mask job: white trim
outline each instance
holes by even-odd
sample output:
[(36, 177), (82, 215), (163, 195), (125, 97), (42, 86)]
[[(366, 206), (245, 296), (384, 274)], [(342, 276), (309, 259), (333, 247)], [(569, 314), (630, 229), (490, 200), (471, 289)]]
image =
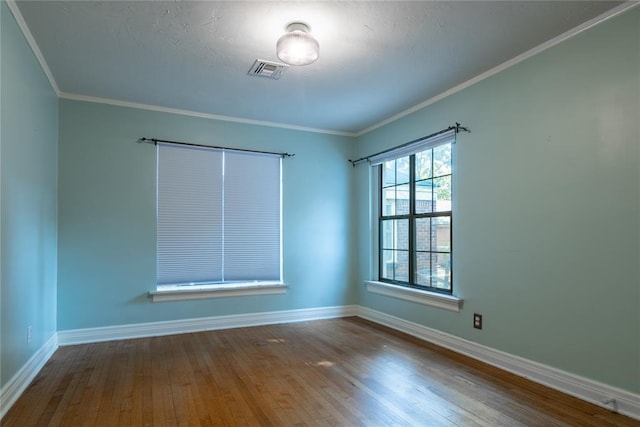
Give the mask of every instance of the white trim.
[(640, 395), (605, 384), (536, 362), (500, 351), (465, 339), (368, 308), (360, 306), (359, 316), (363, 318), (400, 331), (491, 365), (601, 407), (606, 408), (635, 419), (640, 420)]
[(58, 331), (58, 342), (60, 346), (115, 340), (145, 337), (151, 337), (203, 331), (284, 323), (289, 323), (314, 320), (354, 316), (358, 315), (358, 306), (337, 306), (316, 308), (222, 316), (154, 322), (72, 330)]
[(455, 296), (406, 287), (377, 281), (365, 281), (366, 288), (368, 292), (391, 297), (424, 305), (436, 307), (452, 311), (459, 312), (463, 304), (463, 299)]
[(379, 250), (380, 246), (379, 237), (379, 221), (381, 205), (380, 204), (380, 198), (381, 194), (379, 181), (380, 165), (368, 167), (369, 179), (369, 201), (370, 206), (368, 219), (369, 223), (370, 248), (369, 259), (369, 278), (378, 277), (379, 271)]
[(57, 96), (62, 99), (90, 102), (117, 106), (147, 110), (187, 116), (253, 125), (317, 133), (351, 137), (356, 137), (355, 133), (349, 132), (330, 130), (279, 123), (204, 113), (193, 111), (145, 104), (84, 95), (61, 92), (45, 59), (35, 40), (14, 0), (5, 0), (23, 34)]
[(173, 114), (245, 124), (277, 128), (309, 132), (352, 137), (357, 135), (352, 132), (348, 132), (307, 127), (288, 124), (234, 117), (159, 106), (141, 103), (124, 101), (85, 95), (61, 92), (44, 57), (26, 23), (14, 0), (5, 0), (23, 34), (57, 96), (62, 99), (81, 101), (161, 112)]
[(640, 5), (639, 1), (628, 1), (588, 21), (533, 48), (456, 86), (405, 110), (362, 130), (355, 133), (355, 137), (359, 137), (388, 124), (422, 109), (481, 81), (505, 70), (585, 31), (599, 24), (617, 16), (635, 7)]
[(356, 137), (355, 133), (323, 129), (300, 126), (280, 123), (227, 116), (205, 113), (188, 110), (172, 108), (140, 103), (76, 94), (61, 92), (58, 96), (63, 99), (96, 103), (131, 108), (161, 112), (172, 114), (230, 122), (260, 126), (271, 127), (291, 130), (336, 135), (341, 136)]
[(0, 390), (0, 421), (26, 389), (46, 363), (58, 348), (57, 335), (54, 333), (50, 339), (34, 354)]
[(389, 327), (470, 357), (594, 404), (640, 420), (640, 395), (614, 387), (501, 351), (443, 332), (362, 306), (349, 305), (341, 306), (202, 318), (75, 330), (60, 331), (48, 340), (0, 391), (0, 419), (2, 418), (53, 354), (59, 345), (69, 345), (132, 338), (168, 335), (201, 331), (294, 322), (343, 317), (358, 316), (376, 323)]
[(154, 302), (197, 299), (217, 298), (243, 296), (278, 294), (285, 294), (288, 286), (283, 283), (271, 283), (269, 284), (248, 284), (220, 285), (185, 287), (174, 287), (164, 290), (160, 288), (154, 291), (150, 291), (149, 294)]
[(27, 41), (39, 62), (53, 89), (59, 98), (155, 111), (188, 116), (262, 126), (351, 137), (359, 137), (381, 127), (424, 108), (479, 82), (558, 44), (590, 28), (640, 5), (638, 1), (628, 1), (562, 34), (527, 51), (473, 78), (388, 118), (357, 132), (348, 132), (306, 127), (272, 122), (211, 114), (192, 111), (110, 99), (84, 95), (61, 92), (44, 57), (18, 8), (13, 0), (5, 0), (8, 6), (13, 14)]
[(57, 96), (59, 97), (61, 93), (49, 67), (35, 40), (17, 6), (15, 0), (6, 0), (6, 3), (13, 15), (25, 38), (38, 61), (50, 84)]

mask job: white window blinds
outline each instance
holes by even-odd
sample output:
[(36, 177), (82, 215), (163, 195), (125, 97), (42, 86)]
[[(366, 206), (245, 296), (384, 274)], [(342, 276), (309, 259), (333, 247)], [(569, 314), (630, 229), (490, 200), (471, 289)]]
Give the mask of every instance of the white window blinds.
[(159, 143), (157, 150), (157, 285), (249, 281), (281, 281), (281, 276), (281, 156), (275, 155), (173, 145)]
[(280, 280), (280, 171), (281, 157), (277, 156), (233, 151), (225, 151), (224, 244), (224, 280)]

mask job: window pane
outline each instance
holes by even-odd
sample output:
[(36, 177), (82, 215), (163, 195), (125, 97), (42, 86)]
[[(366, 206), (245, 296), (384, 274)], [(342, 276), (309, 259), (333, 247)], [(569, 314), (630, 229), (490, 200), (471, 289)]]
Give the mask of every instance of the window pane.
[(451, 210), (451, 175), (433, 179), (434, 185), (434, 190), (435, 202), (434, 211), (438, 212), (449, 211)]
[(416, 170), (415, 172), (416, 180), (421, 180), (425, 179), (432, 178), (432, 150), (431, 149), (415, 154), (415, 166)]
[(402, 219), (398, 220), (382, 220), (382, 237), (381, 248), (386, 249), (395, 249), (408, 250), (408, 219)]
[(409, 220), (407, 219), (394, 220), (396, 227), (396, 244), (395, 249), (408, 250), (409, 248)]
[(395, 214), (398, 215), (408, 215), (410, 211), (410, 204), (409, 200), (410, 196), (409, 184), (401, 185), (396, 187)]
[(395, 239), (394, 237), (395, 233), (394, 226), (394, 220), (386, 220), (382, 222), (382, 228), (381, 245), (380, 245), (382, 249), (394, 249), (394, 243)]
[(451, 144), (449, 143), (433, 148), (433, 166), (434, 170), (433, 175), (436, 176), (449, 175), (452, 173), (451, 152)]
[(383, 195), (382, 206), (382, 216), (401, 215), (409, 215), (409, 185), (405, 184), (386, 188), (382, 190)]
[(432, 251), (445, 252), (451, 252), (451, 222), (450, 217), (437, 217), (432, 219), (432, 234), (431, 232), (432, 240)]
[(388, 187), (382, 190), (383, 199), (382, 200), (382, 216), (401, 215), (409, 215), (409, 184), (397, 185), (392, 187)]
[(385, 162), (383, 168), (383, 185), (384, 187), (408, 183), (410, 177), (409, 170), (410, 166), (409, 157), (403, 157), (398, 159)]
[(415, 183), (415, 205), (416, 213), (420, 214), (433, 212), (434, 208), (433, 191), (433, 180), (429, 179), (430, 180), (419, 181)]
[(432, 266), (431, 286), (440, 289), (445, 289), (447, 290), (451, 288), (450, 276), (451, 264), (451, 254), (439, 254), (432, 254), (431, 258)]
[(416, 252), (416, 259), (415, 283), (419, 285), (426, 286), (431, 286), (431, 254), (427, 252)]
[(416, 249), (419, 251), (431, 251), (431, 233), (431, 218), (417, 218), (415, 223), (416, 223), (415, 229), (416, 237)]
[(382, 266), (381, 278), (392, 280), (403, 281), (408, 282), (408, 251), (382, 250)]
[(409, 258), (408, 251), (396, 251), (397, 258), (396, 256), (395, 275), (394, 280), (408, 282), (409, 280)]
[(381, 269), (381, 278), (393, 280), (394, 274), (394, 257), (395, 251), (389, 250), (382, 250)]
[(382, 207), (382, 215), (385, 216), (396, 215), (396, 187), (394, 186), (392, 187), (385, 188), (381, 191), (383, 192)]
[(409, 184), (404, 185), (394, 186), (385, 188), (382, 190), (383, 194), (382, 207), (382, 216), (405, 215), (409, 214)]
[(409, 172), (410, 164), (409, 157), (403, 157), (396, 160), (396, 184), (404, 184), (409, 182), (410, 175)]
[(451, 258), (450, 254), (434, 254), (426, 252), (416, 252), (416, 267), (415, 280), (416, 284), (446, 290), (451, 289), (450, 264)]
[(396, 165), (395, 160), (384, 162), (383, 171), (383, 187), (386, 187), (390, 185), (395, 185)]

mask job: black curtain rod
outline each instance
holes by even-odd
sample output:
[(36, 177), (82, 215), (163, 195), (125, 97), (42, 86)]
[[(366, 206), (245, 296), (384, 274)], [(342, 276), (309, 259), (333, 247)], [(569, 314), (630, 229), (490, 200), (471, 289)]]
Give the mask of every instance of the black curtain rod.
[(467, 132), (472, 132), (466, 127), (462, 126), (456, 122), (454, 126), (450, 126), (447, 128), (436, 132), (424, 137), (419, 138), (389, 149), (384, 150), (356, 160), (348, 160), (354, 167), (361, 162), (369, 160), (372, 157), (392, 151), (426, 139), (431, 138), (454, 129), (456, 134), (462, 131)]
[(158, 139), (154, 138), (147, 138), (143, 137), (138, 140), (138, 142), (142, 142), (153, 143), (155, 146), (159, 143), (163, 143), (179, 145), (196, 147), (227, 150), (245, 152), (265, 154), (279, 155), (283, 158), (288, 157), (294, 157), (296, 154), (263, 151), (246, 149), (230, 148), (228, 147), (214, 146), (184, 142), (175, 141)]

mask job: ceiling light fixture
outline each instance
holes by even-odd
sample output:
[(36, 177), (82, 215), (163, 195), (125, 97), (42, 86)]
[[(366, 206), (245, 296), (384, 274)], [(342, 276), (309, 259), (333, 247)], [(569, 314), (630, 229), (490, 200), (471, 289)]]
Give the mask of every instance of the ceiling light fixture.
[(286, 29), (287, 33), (280, 37), (277, 42), (276, 49), (278, 58), (286, 64), (299, 66), (311, 64), (317, 60), (319, 56), (319, 42), (309, 34), (309, 26), (303, 23), (296, 22), (288, 25)]

